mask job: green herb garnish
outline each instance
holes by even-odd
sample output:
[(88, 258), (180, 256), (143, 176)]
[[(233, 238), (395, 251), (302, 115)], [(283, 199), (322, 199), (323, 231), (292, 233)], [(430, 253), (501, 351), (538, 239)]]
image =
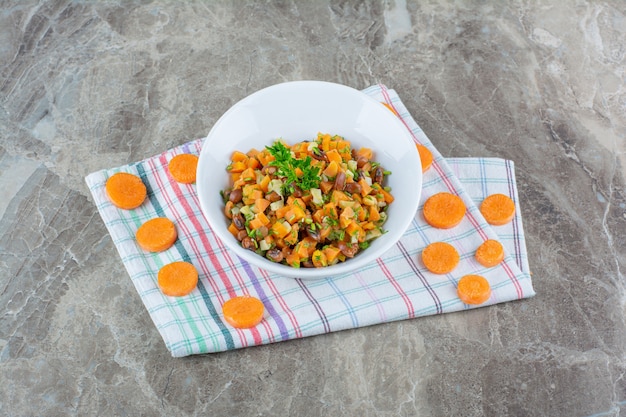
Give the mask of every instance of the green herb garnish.
[[(312, 159), (309, 155), (304, 159), (298, 159), (293, 157), (289, 148), (279, 141), (276, 141), (273, 146), (266, 146), (266, 150), (276, 159), (269, 164), (278, 168), (277, 174), (285, 178), (283, 189), (290, 194), (294, 192), (292, 184), (298, 186), (303, 192), (318, 187), (321, 180), (320, 175), (320, 169), (312, 165)], [(298, 169), (302, 172), (301, 176), (297, 176)]]

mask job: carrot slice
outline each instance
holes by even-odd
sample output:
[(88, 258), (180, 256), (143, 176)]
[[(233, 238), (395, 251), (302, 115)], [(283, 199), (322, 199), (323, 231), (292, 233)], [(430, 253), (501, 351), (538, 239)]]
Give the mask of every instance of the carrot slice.
[(158, 284), (161, 290), (165, 295), (172, 296), (184, 296), (189, 294), (196, 288), (198, 280), (198, 273), (195, 267), (191, 264), (187, 262), (177, 261), (166, 265), (161, 268), (158, 273)]
[(179, 154), (171, 159), (168, 165), (168, 169), (174, 180), (181, 183), (190, 184), (196, 182), (196, 175), (198, 160), (198, 156), (191, 154)]
[(416, 148), (417, 148), (419, 154), (422, 167), (422, 172), (426, 172), (431, 166), (433, 161), (433, 156), (430, 150), (424, 146), (420, 144), (416, 144)]
[(145, 250), (151, 252), (159, 252), (169, 249), (177, 239), (177, 232), (174, 223), (167, 218), (160, 217), (149, 220), (141, 225), (136, 232), (136, 239), (139, 246)]
[(491, 289), (488, 281), (484, 277), (477, 275), (465, 275), (459, 280), (457, 288), (457, 295), (465, 304), (482, 304), (490, 298), (491, 294)]
[(486, 267), (492, 267), (498, 265), (504, 258), (504, 249), (501, 243), (496, 240), (490, 239), (482, 243), (478, 248), (475, 253), (475, 257), (477, 261), (482, 265)]
[(444, 242), (435, 242), (428, 245), (422, 252), (422, 260), (426, 268), (431, 272), (438, 274), (445, 274), (450, 272), (456, 268), (460, 260), (460, 256), (454, 246)]
[(260, 299), (247, 295), (245, 296), (240, 296), (229, 299), (222, 305), (222, 312), (227, 323), (236, 328), (248, 328), (256, 326), (262, 320), (264, 312), (264, 306)]
[(147, 191), (146, 187), (138, 176), (128, 173), (121, 172), (113, 175), (107, 180), (105, 187), (108, 196), (113, 204), (120, 208), (129, 210), (139, 207), (143, 202), (147, 195)]
[(426, 201), (423, 208), (423, 214), (425, 219), (428, 224), (436, 228), (445, 229), (451, 228), (459, 224), (465, 215), (466, 209), (465, 205), (462, 199), (456, 195), (445, 192), (441, 192), (429, 197)]
[(480, 211), (483, 215), (488, 223), (492, 225), (503, 225), (511, 221), (515, 214), (515, 205), (512, 199), (506, 195), (502, 194), (492, 194), (484, 199), (480, 207)]

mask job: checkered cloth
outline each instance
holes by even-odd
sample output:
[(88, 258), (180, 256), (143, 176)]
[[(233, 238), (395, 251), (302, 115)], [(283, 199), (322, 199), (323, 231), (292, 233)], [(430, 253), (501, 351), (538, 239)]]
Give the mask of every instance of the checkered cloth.
[[(429, 148), (434, 156), (433, 166), (424, 174), (422, 198), (414, 220), (400, 241), (379, 259), (354, 273), (321, 280), (301, 280), (274, 275), (249, 264), (230, 252), (211, 230), (201, 212), (195, 185), (179, 184), (168, 175), (167, 163), (176, 154), (185, 153), (200, 154), (202, 139), (189, 142), (143, 161), (90, 174), (85, 178), (100, 214), (139, 295), (173, 357), (222, 351), (271, 343), (382, 323), (474, 308), (461, 302), (456, 293), (457, 282), (465, 274), (482, 274), (491, 284), (492, 296), (483, 306), (534, 296), (529, 269), (512, 162), (500, 159), (468, 158), (444, 159), (410, 115), (395, 91), (377, 85), (366, 89), (364, 93), (393, 107), (415, 140)], [(430, 196), (441, 191), (453, 192), (463, 198), (468, 209), (464, 220), (453, 229), (441, 230), (428, 226), (421, 215), (423, 202)], [(105, 182), (113, 174), (122, 171), (140, 176), (149, 191), (147, 201), (136, 210), (121, 210), (111, 204), (105, 192)], [(157, 271), (166, 264), (180, 260), (192, 263), (199, 272), (199, 282), (196, 290), (184, 297), (169, 297), (162, 294), (157, 285)], [(144, 222), (157, 216), (170, 218), (177, 226), (179, 237), (173, 248), (160, 253), (148, 253), (138, 247), (134, 238), (135, 231)], [(222, 320), (221, 305), (228, 299), (245, 293), (261, 299), (266, 309), (263, 321), (252, 329), (235, 329)], [(436, 241), (445, 241), (455, 246), (461, 257), (460, 265), (449, 275), (433, 275), (421, 263), (420, 253), (426, 245)], [(516, 202), (517, 212), (512, 222), (504, 226), (492, 227), (485, 222), (476, 205), (491, 193), (506, 193)], [(497, 267), (485, 268), (474, 261), (474, 251), (485, 239), (499, 239), (507, 250), (506, 259)]]

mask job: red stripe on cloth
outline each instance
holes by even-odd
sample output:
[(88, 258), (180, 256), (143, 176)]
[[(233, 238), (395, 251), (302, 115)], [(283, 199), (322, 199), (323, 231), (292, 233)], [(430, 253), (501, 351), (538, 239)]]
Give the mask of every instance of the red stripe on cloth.
[[(434, 167), (448, 189), (450, 191), (458, 195), (458, 192), (452, 183), (445, 174), (439, 165), (436, 160), (434, 160), (431, 167)], [(486, 240), (487, 236), (480, 226), (471, 213), (467, 213), (467, 216), (475, 227), (483, 239)], [(393, 107), (392, 101), (386, 88), (384, 85), (379, 84), (382, 93), (387, 103), (388, 104)], [(409, 126), (403, 118), (399, 116), (399, 118), (405, 126), (417, 144), (419, 141)]]
[[(164, 154), (162, 154), (159, 159), (163, 167), (163, 172), (166, 172), (166, 176), (171, 185), (175, 195), (176, 200), (182, 207), (185, 213), (191, 221), (204, 247), (204, 251), (200, 250), (195, 239), (191, 238), (192, 234), (183, 221), (177, 222), (189, 238), (187, 241), (192, 248), (195, 256), (201, 267), (203, 272), (207, 277), (211, 275), (209, 269), (204, 260), (204, 254), (208, 254), (210, 259), (214, 265), (219, 264), (206, 238), (204, 230), (200, 224), (193, 210), (188, 203), (185, 195), (180, 188), (177, 182), (172, 179), (166, 167), (168, 162)], [(182, 218), (177, 208), (179, 205), (174, 203), (167, 192), (162, 193), (169, 207), (176, 213), (177, 217)], [(235, 294), (227, 274), (218, 272), (219, 276), (229, 289), (229, 295), (234, 296)], [(155, 169), (153, 160), (151, 160), (152, 170), (154, 173), (154, 177), (158, 184), (160, 189), (165, 189), (163, 181), (158, 174), (159, 170)], [(257, 329), (255, 328), (250, 330), (255, 344), (260, 344), (262, 340)], [(235, 329), (243, 346), (248, 346), (247, 338), (240, 329)], [(211, 279), (208, 280), (220, 302), (223, 306), (224, 301)]]
[(270, 278), (266, 270), (261, 270), (261, 273), (265, 281), (270, 288), (272, 293), (275, 297), (279, 304), (283, 312), (285, 312), (287, 315), (295, 332), (295, 337), (299, 338), (303, 337), (301, 329), (296, 317), (292, 311), (289, 307), (284, 299), (280, 294), (274, 283)]
[(415, 312), (414, 308), (410, 299), (397, 282), (388, 269), (386, 265), (382, 260), (378, 257), (377, 262), (379, 266), (388, 280), (394, 287), (403, 300), (407, 308), (409, 318), (415, 318)]

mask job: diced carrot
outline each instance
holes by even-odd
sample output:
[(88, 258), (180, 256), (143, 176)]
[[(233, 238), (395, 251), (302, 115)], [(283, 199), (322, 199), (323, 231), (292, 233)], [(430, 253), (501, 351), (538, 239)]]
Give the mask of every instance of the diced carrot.
[(353, 209), (355, 212), (358, 220), (361, 222), (367, 219), (368, 211), (366, 211), (366, 209), (359, 204), (360, 205), (356, 205)]
[(445, 274), (450, 272), (456, 268), (460, 260), (459, 252), (450, 244), (445, 242), (435, 242), (428, 245), (422, 252), (422, 260), (426, 268), (431, 272), (438, 274)]
[(239, 229), (235, 226), (235, 224), (231, 222), (229, 226), (228, 225), (228, 230), (233, 236), (237, 237), (238, 233), (239, 233)]
[(271, 230), (275, 237), (282, 238), (283, 238), (288, 234), (291, 229), (290, 225), (287, 223), (280, 221), (278, 221), (272, 225)]
[(170, 296), (184, 296), (189, 294), (196, 288), (198, 280), (198, 273), (195, 267), (191, 264), (187, 262), (177, 261), (166, 265), (161, 268), (158, 273), (157, 279), (159, 287), (164, 294)]
[(258, 152), (260, 153), (256, 155), (256, 157), (263, 166), (265, 166), (275, 159), (270, 153), (264, 150), (265, 151)]
[(325, 153), (328, 160), (330, 163), (335, 162), (336, 164), (340, 164), (342, 162), (342, 158), (339, 152), (335, 149), (332, 149)]
[(275, 214), (277, 218), (282, 219), (280, 218), (284, 218), (286, 213), (291, 210), (291, 206), (289, 205), (285, 205), (275, 210)]
[(232, 173), (240, 173), (244, 171), (247, 167), (246, 163), (242, 161), (236, 161), (232, 163), (228, 166), (228, 171)]
[(247, 162), (248, 169), (249, 168), (256, 169), (260, 168), (261, 165), (257, 158), (249, 158)]
[(303, 209), (307, 206), (305, 205), (304, 201), (300, 198), (297, 198), (292, 195), (288, 197), (287, 201), (287, 205), (297, 206)]
[(378, 208), (378, 206), (374, 205), (370, 205), (368, 211), (369, 209), (369, 220), (372, 221), (376, 221), (380, 220), (381, 217)]
[(105, 185), (106, 193), (113, 204), (119, 208), (129, 210), (139, 207), (144, 201), (147, 195), (147, 191), (146, 187), (140, 178), (133, 174), (122, 172), (115, 174), (108, 178)]
[(355, 214), (352, 208), (352, 207), (347, 206), (349, 207), (344, 208), (341, 213), (339, 217), (339, 221), (340, 225), (343, 229), (345, 229), (352, 223), (353, 223), (355, 216)]
[(255, 217), (251, 221), (250, 219), (249, 225), (250, 229), (255, 230), (263, 226), (263, 224), (261, 220)]
[(265, 175), (258, 184), (262, 191), (266, 193), (268, 192), (268, 187), (271, 180), (271, 178), (269, 175)]
[(323, 251), (326, 256), (327, 260), (329, 264), (333, 264), (337, 258), (340, 253), (340, 249), (332, 245), (329, 245), (323, 249)]
[(245, 162), (249, 158), (248, 155), (247, 155), (237, 150), (233, 152), (231, 156), (231, 161), (234, 162)]
[(481, 304), (487, 301), (491, 295), (491, 288), (489, 282), (484, 277), (477, 275), (464, 275), (459, 281), (457, 287), (457, 295), (465, 304)]
[(501, 243), (496, 240), (490, 239), (483, 242), (478, 248), (475, 253), (475, 259), (482, 265), (486, 267), (493, 267), (501, 263), (504, 258), (504, 249)]
[(337, 219), (338, 215), (336, 205), (331, 202), (328, 203), (323, 206), (323, 212), (324, 216), (327, 216), (333, 219)]
[(362, 147), (356, 151), (357, 155), (364, 157), (368, 160), (371, 160), (373, 156), (373, 152), (372, 149), (366, 147)]
[(497, 226), (504, 225), (511, 221), (515, 215), (515, 204), (511, 198), (503, 194), (492, 194), (484, 199), (480, 206), (480, 211), (481, 213), (489, 224)]
[(245, 170), (241, 172), (241, 178), (246, 182), (252, 182), (252, 181), (256, 182), (256, 175), (253, 168), (246, 168)]
[(296, 268), (300, 267), (301, 259), (301, 258), (297, 252), (293, 251), (285, 257), (287, 264), (291, 266)]
[(383, 198), (384, 200), (387, 204), (391, 204), (394, 200), (394, 197), (387, 191), (384, 189), (382, 188), (378, 191), (381, 192), (383, 194)]
[(370, 194), (372, 190), (371, 186), (368, 183), (364, 178), (360, 178), (358, 181), (358, 183), (361, 187), (361, 195), (364, 197)]
[(270, 201), (264, 198), (260, 198), (255, 200), (254, 206), (256, 214), (257, 213), (263, 213), (271, 203), (270, 202)]
[(321, 136), (321, 143), (320, 148), (321, 146), (322, 150), (326, 152), (326, 151), (330, 150), (330, 148), (331, 138), (329, 134), (325, 134)]
[(363, 230), (371, 230), (377, 227), (376, 226), (372, 221), (367, 221), (365, 222), (361, 222), (360, 225)]
[(355, 221), (352, 221), (344, 228), (347, 234), (351, 236), (358, 234), (362, 231), (362, 229)]
[(332, 188), (334, 184), (333, 182), (327, 181), (321, 181), (320, 184), (320, 191), (321, 189), (322, 193), (327, 194)]
[(428, 198), (424, 204), (422, 212), (427, 223), (435, 228), (446, 229), (454, 227), (460, 223), (465, 215), (466, 209), (464, 202), (459, 196), (445, 192), (440, 192)]
[(157, 217), (142, 224), (137, 230), (135, 235), (138, 245), (143, 249), (150, 252), (160, 252), (168, 249), (173, 245), (177, 238), (177, 233), (176, 228), (173, 222), (167, 218), (163, 217)]
[(286, 243), (291, 246), (296, 244), (298, 241), (298, 231), (299, 229), (297, 224), (294, 224), (289, 232), (284, 238), (285, 243)]
[(262, 212), (260, 212), (255, 215), (255, 218), (258, 218), (261, 222), (262, 224), (266, 226), (270, 223), (270, 219)]
[(189, 154), (179, 154), (171, 159), (168, 164), (168, 169), (173, 179), (179, 183), (190, 184), (194, 183), (196, 180), (196, 174), (199, 157), (197, 155)]
[(341, 191), (334, 189), (331, 195), (330, 201), (336, 204), (337, 204), (341, 201), (346, 201), (350, 200), (350, 196), (349, 198), (343, 191)]
[(299, 221), (304, 218), (306, 214), (303, 209), (296, 205), (293, 205), (289, 211), (288, 211), (284, 214), (284, 218), (291, 224), (293, 224)]
[(252, 148), (245, 154), (250, 158), (256, 158), (256, 157), (260, 152), (260, 151), (254, 148)]
[(229, 299), (222, 305), (222, 311), (225, 321), (232, 326), (236, 328), (250, 328), (256, 326), (262, 321), (264, 313), (264, 306), (260, 299), (247, 295), (245, 296), (240, 296)]
[(307, 245), (302, 241), (300, 241), (295, 245), (293, 253), (296, 253), (297, 255), (300, 259), (304, 259), (309, 257), (309, 253)]
[(324, 216), (324, 210), (322, 209), (318, 209), (312, 214), (312, 218), (316, 223), (321, 224)]
[(315, 250), (312, 255), (311, 258), (314, 266), (318, 268), (327, 266), (328, 262), (327, 258), (325, 254), (322, 250)]
[(330, 178), (332, 178), (336, 176), (339, 170), (339, 164), (335, 161), (331, 161), (328, 165), (323, 171), (323, 174)]

